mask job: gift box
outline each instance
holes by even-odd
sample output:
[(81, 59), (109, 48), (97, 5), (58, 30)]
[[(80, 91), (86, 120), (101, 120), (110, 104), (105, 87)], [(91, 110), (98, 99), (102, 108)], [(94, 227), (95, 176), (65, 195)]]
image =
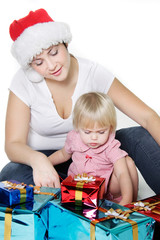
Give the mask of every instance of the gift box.
[(100, 206), (94, 209), (74, 206), (70, 204), (62, 204), (59, 199), (54, 202), (50, 201), (49, 214), (49, 222), (48, 239), (60, 239), (71, 240), (88, 239), (93, 240), (97, 239), (104, 240), (139, 240), (151, 240), (153, 236), (155, 220), (154, 219), (136, 212), (133, 212), (129, 209), (120, 205), (114, 203), (107, 200), (103, 200)]
[[(159, 194), (139, 201), (131, 203), (132, 204), (128, 204), (125, 206), (129, 208), (133, 211), (136, 211), (147, 216), (151, 217), (156, 220), (154, 236), (154, 240), (155, 239), (160, 239), (160, 194)], [(158, 235), (158, 238), (157, 237)]]
[(4, 205), (0, 204), (0, 240), (14, 240), (12, 239), (19, 240), (47, 240), (48, 238), (48, 230), (49, 222), (48, 224), (49, 213), (48, 209), (49, 209), (48, 203), (51, 199), (53, 201), (54, 197), (56, 198), (59, 194), (61, 189), (47, 188), (44, 187), (39, 190), (41, 191), (38, 190), (34, 196), (34, 201), (28, 202), (18, 205), (10, 207), (9, 208)]
[(76, 205), (85, 205), (93, 207), (97, 207), (98, 205), (99, 200), (103, 198), (105, 187), (105, 179), (103, 178), (88, 176), (83, 177), (85, 176), (78, 175), (80, 176), (74, 176), (76, 177), (69, 176), (64, 180), (62, 181), (61, 186), (61, 199), (62, 203), (73, 203)]
[(29, 186), (26, 185), (26, 184), (11, 180), (12, 181), (6, 181), (0, 182), (0, 203), (4, 204), (8, 206), (10, 206), (23, 203), (26, 202), (33, 201), (33, 187)]

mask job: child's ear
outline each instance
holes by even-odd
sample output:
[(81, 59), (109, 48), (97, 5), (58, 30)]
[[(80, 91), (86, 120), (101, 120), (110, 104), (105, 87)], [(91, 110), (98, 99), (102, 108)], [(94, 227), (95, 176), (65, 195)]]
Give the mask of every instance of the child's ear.
[(114, 133), (113, 126), (110, 126), (110, 135), (113, 131)]

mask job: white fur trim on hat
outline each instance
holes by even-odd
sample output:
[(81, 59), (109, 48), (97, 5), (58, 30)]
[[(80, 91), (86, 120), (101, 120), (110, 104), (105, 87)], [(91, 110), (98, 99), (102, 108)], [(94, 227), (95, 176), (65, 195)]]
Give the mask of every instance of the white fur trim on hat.
[(15, 57), (24, 70), (25, 70), (28, 77), (32, 82), (38, 82), (42, 80), (44, 76), (42, 76), (33, 70), (29, 65), (32, 61), (34, 56), (41, 53), (43, 50), (48, 48), (53, 45), (57, 45), (59, 43), (68, 43), (71, 41), (72, 37), (69, 27), (66, 23), (58, 22), (46, 22), (44, 23), (39, 23), (25, 29), (22, 34), (18, 37), (12, 45), (11, 51), (13, 56)]

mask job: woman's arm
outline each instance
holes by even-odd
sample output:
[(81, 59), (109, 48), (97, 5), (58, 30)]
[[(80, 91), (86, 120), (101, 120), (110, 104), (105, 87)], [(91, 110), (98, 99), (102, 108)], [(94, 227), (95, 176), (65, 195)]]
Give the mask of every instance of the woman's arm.
[(8, 103), (6, 118), (5, 141), (5, 147), (6, 153), (8, 157), (11, 161), (20, 163), (28, 165), (33, 168), (33, 176), (35, 184), (41, 186), (60, 187), (60, 184), (58, 175), (48, 158), (43, 154), (39, 152), (33, 150), (27, 145), (27, 141), (29, 129), (30, 115), (30, 111), (29, 107), (18, 98), (14, 93), (10, 92), (9, 96)]
[(160, 145), (160, 118), (156, 112), (152, 109), (149, 107), (142, 101), (137, 97), (121, 83), (120, 83), (118, 79), (115, 78), (109, 90), (108, 94), (111, 98), (117, 108), (129, 117), (135, 121), (143, 127), (149, 132), (159, 145)]

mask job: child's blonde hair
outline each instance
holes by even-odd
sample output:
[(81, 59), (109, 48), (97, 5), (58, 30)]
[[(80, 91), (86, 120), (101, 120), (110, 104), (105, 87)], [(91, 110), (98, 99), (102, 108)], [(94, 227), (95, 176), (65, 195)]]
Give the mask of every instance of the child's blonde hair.
[(73, 125), (76, 130), (80, 129), (81, 128), (93, 128), (96, 122), (102, 128), (106, 127), (110, 127), (112, 131), (115, 131), (117, 122), (116, 121), (116, 113), (114, 105), (111, 99), (105, 94), (97, 92), (92, 92), (81, 95), (80, 97), (79, 97), (75, 105), (73, 112)]

